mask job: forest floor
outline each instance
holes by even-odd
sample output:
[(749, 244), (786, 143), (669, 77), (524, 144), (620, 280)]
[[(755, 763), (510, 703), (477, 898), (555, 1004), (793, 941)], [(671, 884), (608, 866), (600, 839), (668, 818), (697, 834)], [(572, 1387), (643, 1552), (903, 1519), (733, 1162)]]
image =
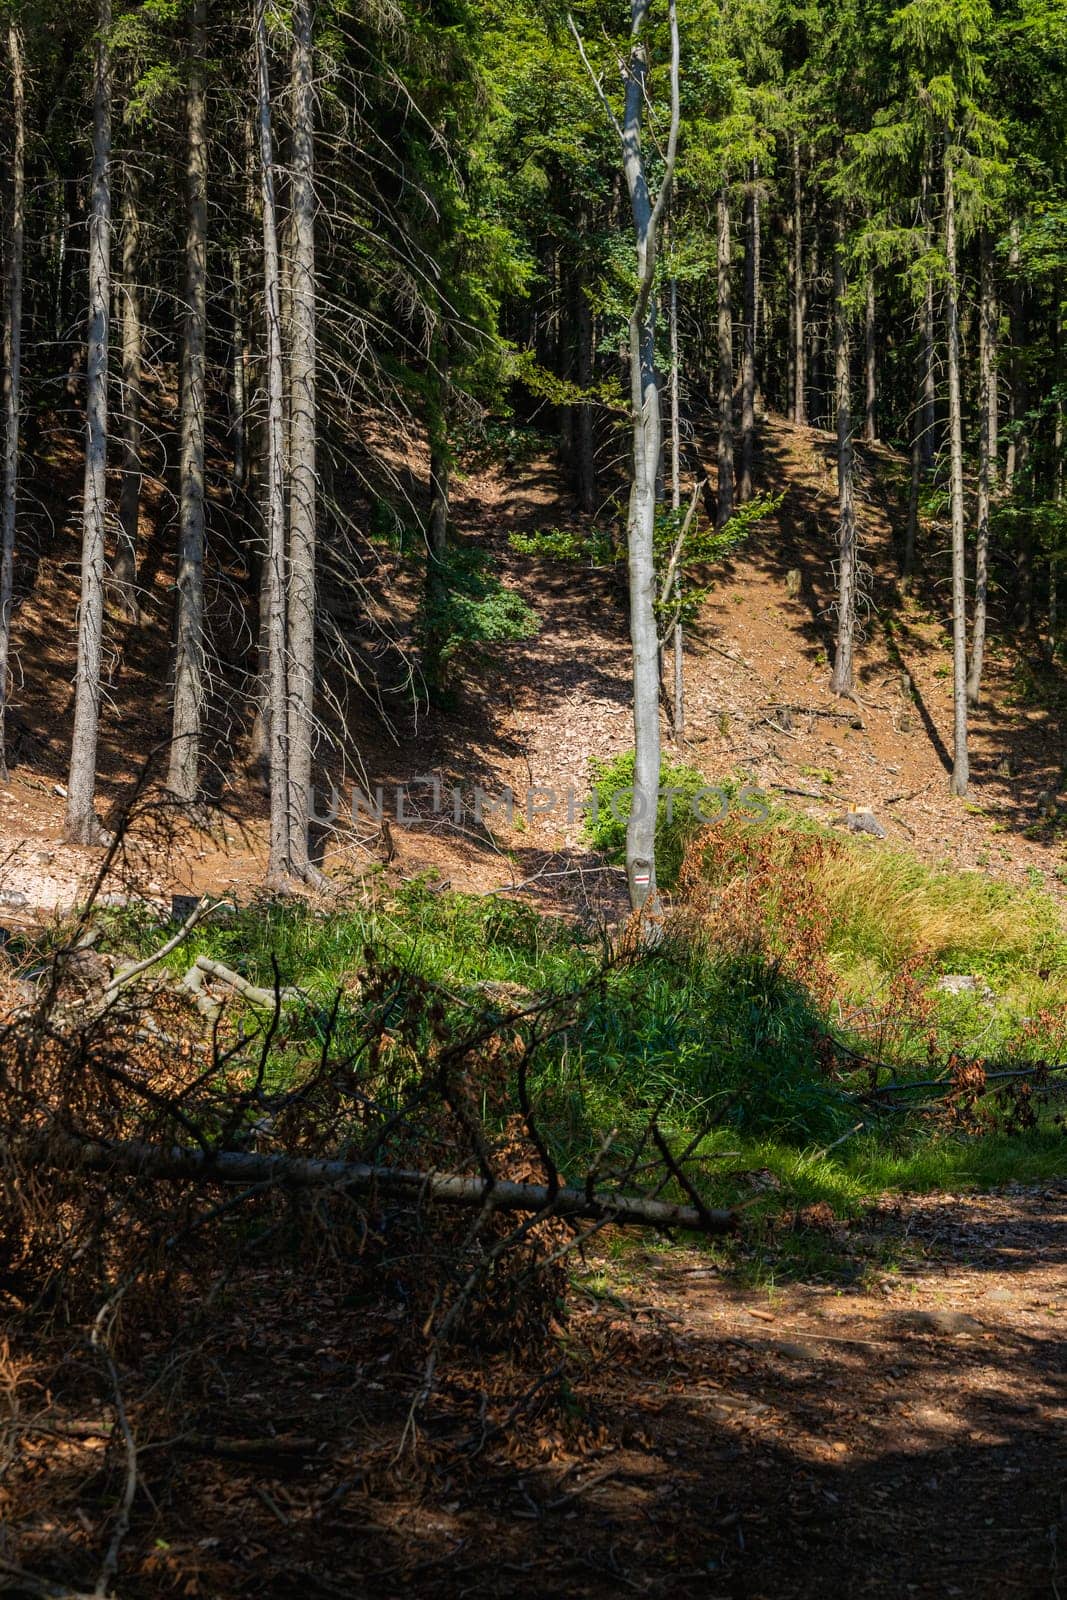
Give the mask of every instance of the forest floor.
[[(1064, 893), (1066, 809), (1060, 804), (1067, 757), (1059, 673), (1045, 662), (1041, 640), (1012, 638), (1006, 596), (994, 589), (984, 704), (972, 717), (972, 789), (967, 802), (950, 799), (951, 672), (944, 527), (929, 521), (923, 530), (924, 578), (909, 595), (900, 591), (895, 553), (906, 500), (906, 462), (881, 446), (857, 448), (865, 604), (856, 699), (843, 701), (829, 694), (836, 502), (832, 435), (770, 417), (761, 426), (757, 481), (783, 497), (780, 507), (714, 575), (714, 590), (687, 642), (685, 736), (673, 742), (665, 715), (665, 755), (699, 767), (711, 782), (739, 772), (796, 808), (828, 823), (855, 806), (871, 806), (892, 840), (928, 861)], [(495, 567), (540, 616), (540, 633), (465, 668), (452, 707), (412, 721), (396, 713), (393, 738), (368, 707), (352, 731), (367, 781), (384, 784), (386, 813), (395, 815), (395, 788), (430, 772), (465, 792), (463, 825), (427, 815), (428, 790), (411, 789), (406, 807), (422, 811), (421, 825), (390, 828), (391, 871), (403, 875), (432, 868), (455, 887), (481, 892), (519, 885), (536, 901), (557, 906), (580, 896), (612, 914), (623, 910), (619, 876), (591, 859), (565, 797), (586, 798), (591, 757), (606, 758), (632, 746), (628, 636), (620, 572), (518, 555), (508, 536), (581, 523), (555, 464), (541, 457), (509, 467), (494, 464), (458, 478), (453, 508), (457, 535), (490, 551)], [(75, 527), (57, 518), (58, 530), (15, 614), (15, 760), (12, 786), (0, 792), (0, 905), (27, 916), (68, 906), (93, 873), (98, 857), (62, 845), (64, 763), (72, 705), (75, 634), (55, 629), (55, 616), (74, 615), (77, 577)], [(133, 630), (111, 618), (108, 698), (102, 729), (101, 808), (122, 802), (146, 753), (165, 736), (166, 629)], [(223, 777), (223, 808), (212, 830), (186, 833), (173, 860), (162, 861), (148, 842), (134, 873), (148, 896), (193, 890), (246, 893), (263, 878), (264, 799), (235, 765)], [(327, 867), (342, 868), (380, 854), (382, 841), (344, 815), (324, 846)], [(412, 573), (385, 551), (378, 565), (384, 596), (402, 627), (413, 611)], [(165, 618), (172, 575), (154, 534), (141, 568), (155, 611)], [(494, 795), (511, 786), (520, 816), (510, 828), (501, 812), (471, 819), (474, 785)], [(549, 815), (522, 818), (522, 796), (540, 787), (560, 797)], [(414, 474), (419, 463), (400, 458), (396, 468)]]
[[(414, 1444), (396, 1452), (420, 1369), (403, 1337), (406, 1305), (351, 1303), (342, 1270), (250, 1269), (213, 1303), (196, 1361), (199, 1403), (175, 1428), (167, 1410), (170, 1328), (145, 1326), (141, 1384), (126, 1395), (143, 1485), (122, 1550), (120, 1594), (238, 1597), (565, 1594), (739, 1598), (1067, 1596), (1063, 1439), (1067, 1183), (998, 1192), (885, 1198), (851, 1224), (822, 1213), (803, 1218), (798, 1252), (788, 1214), (727, 1257), (693, 1246), (615, 1244), (572, 1264), (570, 1310), (547, 1355), (453, 1349)], [(870, 603), (855, 703), (829, 696), (835, 475), (832, 436), (767, 418), (761, 431), (760, 484), (785, 495), (780, 508), (723, 567), (688, 646), (686, 736), (666, 752), (716, 778), (739, 773), (824, 822), (868, 804), (896, 843), (925, 859), (1064, 894), (1061, 795), (1066, 748), (1054, 676), (1033, 643), (993, 637), (986, 704), (973, 718), (973, 795), (965, 804), (948, 797), (951, 709), (943, 528), (927, 524), (925, 582), (902, 596), (892, 554), (906, 487), (901, 457), (861, 446), (859, 511)], [(457, 482), (455, 523), (541, 615), (541, 633), (466, 671), (453, 707), (387, 738), (369, 711), (355, 734), (370, 783), (391, 787), (433, 772), (448, 786), (587, 791), (589, 757), (609, 758), (632, 746), (628, 641), (620, 574), (519, 556), (507, 537), (579, 521), (550, 460), (474, 472)], [(73, 902), (100, 862), (60, 842), (75, 642), (53, 619), (73, 615), (77, 574), (74, 524), (62, 522), (17, 610), (17, 756), (10, 788), (0, 792), (0, 922), (41, 919)], [(46, 1416), (4, 1482), (0, 1588), (40, 1595), (93, 1581), (123, 1462), (80, 1383), (48, 1351), (7, 1347), (0, 1370), (14, 1414)], [(424, 816), (420, 826), (337, 831), (325, 854), (332, 870), (380, 861), (393, 879), (431, 870), (457, 890), (518, 892), (545, 908), (624, 913), (620, 876), (594, 859), (562, 806), (521, 826)], [(121, 884), (157, 899), (192, 890), (247, 897), (263, 882), (263, 798), (234, 770), (216, 826), (186, 833), (168, 859), (135, 830)], [(102, 730), (102, 805), (118, 804), (165, 725), (165, 629), (129, 635), (111, 618), (112, 696)], [(412, 611), (411, 582), (398, 564), (388, 572), (400, 616)], [(162, 554), (147, 573), (161, 617), (171, 575)], [(16, 1555), (18, 1565), (61, 1586), (58, 1590), (3, 1572)]]
[[(450, 1350), (431, 1409), (406, 1447), (396, 1448), (420, 1368), (395, 1332), (403, 1307), (359, 1304), (331, 1276), (249, 1271), (216, 1306), (204, 1330), (202, 1402), (176, 1426), (166, 1415), (166, 1378), (126, 1397), (143, 1486), (121, 1557), (123, 1596), (369, 1596), (646, 1595), (815, 1600), (825, 1596), (1059, 1598), (1067, 1585), (1064, 1452), (1067, 1183), (996, 1194), (884, 1199), (853, 1225), (830, 1224), (806, 1273), (774, 1275), (774, 1251), (765, 1240), (760, 1288), (719, 1270), (705, 1248), (623, 1244), (574, 1266), (570, 1313), (550, 1352), (516, 1367), (511, 1357)], [(11, 1351), (4, 1368), (16, 1416), (49, 1407), (5, 1483), (8, 1548), (24, 1571), (82, 1584), (93, 1570), (94, 1529), (121, 1482), (122, 1456), (85, 1418), (86, 1397), (58, 1373), (42, 1391), (32, 1362)], [(144, 1373), (167, 1372), (168, 1329), (142, 1332)]]

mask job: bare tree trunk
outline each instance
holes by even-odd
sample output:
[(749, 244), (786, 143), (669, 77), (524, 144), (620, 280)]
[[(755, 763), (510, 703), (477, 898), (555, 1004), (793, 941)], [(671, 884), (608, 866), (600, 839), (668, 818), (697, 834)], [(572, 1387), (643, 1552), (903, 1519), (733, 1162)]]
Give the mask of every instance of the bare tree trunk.
[[(1063, 389), (1062, 382), (1057, 388), (1053, 442), (1053, 469), (1052, 496), (1054, 504), (1061, 508), (1064, 500), (1064, 480), (1065, 470), (1064, 453), (1065, 439)], [(1049, 563), (1048, 652), (1049, 660), (1055, 661), (1058, 645), (1058, 597), (1060, 554), (1055, 548), (1050, 554)], [(1062, 355), (1058, 361), (1062, 377)]]
[(295, 0), (293, 9), (291, 202), (292, 206), (292, 313), (290, 355), (290, 463), (288, 715), (290, 806), (289, 830), (291, 870), (304, 880), (313, 874), (308, 852), (314, 711), (316, 589), (316, 292), (312, 0)]
[(853, 687), (853, 662), (856, 606), (857, 538), (853, 490), (853, 458), (849, 334), (846, 302), (845, 229), (843, 214), (839, 211), (836, 218), (834, 261), (834, 337), (839, 523), (837, 638), (831, 690), (839, 695), (849, 693)]
[[(681, 491), (680, 371), (679, 365), (678, 312), (677, 279), (672, 276), (669, 289), (669, 328), (671, 363), (670, 398), (671, 463), (671, 507), (676, 514), (680, 509)], [(676, 741), (680, 741), (684, 733), (684, 643), (680, 615), (673, 625), (673, 733)], [(674, 583), (674, 601), (680, 605), (681, 591), (681, 564), (679, 560)]]
[(875, 443), (877, 439), (877, 384), (876, 303), (874, 276), (873, 271), (867, 277), (865, 311), (865, 359), (864, 363), (865, 395), (864, 437), (867, 443)]
[(967, 648), (962, 431), (958, 305), (958, 273), (954, 175), (951, 152), (946, 150), (944, 181), (944, 234), (946, 269), (946, 329), (948, 382), (952, 550), (954, 753), (951, 792), (960, 797), (967, 795), (969, 780), (967, 709)]
[(96, 51), (94, 81), (93, 164), (89, 225), (89, 298), (86, 370), (86, 431), (80, 600), (74, 717), (64, 835), (69, 843), (93, 846), (103, 834), (94, 810), (96, 758), (99, 728), (105, 564), (106, 467), (108, 422), (107, 397), (110, 295), (111, 196), (110, 189), (111, 113), (110, 0), (98, 0)]
[(427, 618), (423, 658), (424, 674), (432, 697), (444, 692), (446, 674), (443, 654), (446, 643), (444, 611), (449, 591), (448, 556), (448, 532), (450, 512), (451, 465), (450, 433), (452, 408), (448, 325), (442, 324), (433, 361), (437, 382), (437, 397), (428, 414), (429, 456), (429, 501), (426, 527), (427, 561), (425, 583), (425, 602)]
[(25, 210), (25, 90), (21, 36), (14, 21), (8, 23), (7, 37), (11, 76), (12, 109), (14, 133), (11, 160), (11, 191), (3, 331), (3, 365), (1, 399), (3, 415), (3, 477), (0, 489), (0, 781), (8, 782), (6, 755), (6, 718), (13, 592), (13, 567), (18, 481), (21, 377), (22, 298)]
[(718, 196), (717, 261), (718, 393), (719, 431), (717, 455), (718, 484), (717, 523), (720, 527), (728, 521), (734, 509), (733, 380), (732, 306), (730, 269), (731, 261), (730, 219), (728, 194), (724, 183)]
[[(589, 67), (602, 102), (620, 140), (624, 172), (631, 205), (637, 268), (637, 292), (629, 323), (633, 474), (628, 515), (628, 567), (633, 675), (635, 750), (634, 786), (626, 839), (626, 865), (631, 905), (635, 912), (651, 912), (644, 937), (654, 940), (660, 905), (656, 878), (655, 837), (661, 765), (659, 706), (660, 677), (654, 554), (657, 482), (662, 452), (661, 395), (655, 357), (655, 309), (653, 293), (659, 235), (672, 186), (680, 118), (679, 45), (676, 0), (668, 0), (670, 39), (670, 125), (662, 181), (654, 203), (650, 194), (641, 134), (648, 84), (649, 63), (646, 33), (650, 0), (631, 0), (631, 48), (627, 67), (623, 121), (620, 125), (596, 76)], [(584, 60), (590, 66), (575, 28), (570, 22)]]
[[(1008, 447), (1004, 486), (1009, 494), (1019, 486), (1018, 480), (1028, 470), (1030, 451), (1029, 424), (1029, 390), (1027, 368), (1028, 333), (1025, 285), (1020, 270), (1020, 223), (1016, 216), (1011, 223), (1009, 265), (1011, 269), (1011, 401), (1009, 414), (1012, 426)], [(1030, 526), (1024, 521), (1020, 533), (1017, 554), (1017, 619), (1023, 630), (1029, 630), (1033, 623), (1034, 577), (1034, 540)]]
[(174, 696), (168, 788), (185, 803), (192, 803), (197, 796), (204, 695), (204, 627), (205, 469), (207, 204), (207, 141), (204, 60), (206, 53), (206, 0), (195, 0), (191, 21), (190, 60), (187, 100), (188, 163), (185, 317), (182, 363), (180, 492)]
[(122, 269), (121, 292), (123, 457), (119, 512), (119, 532), (113, 574), (116, 595), (128, 619), (135, 624), (141, 620), (136, 591), (137, 573), (137, 547), (142, 479), (141, 446), (141, 399), (142, 331), (140, 310), (139, 261), (140, 238), (139, 185), (135, 165), (129, 162), (124, 175), (122, 206)]
[[(932, 270), (927, 268), (923, 312), (923, 346), (921, 431), (923, 468), (928, 472), (932, 469), (935, 457), (936, 403), (935, 341), (934, 318), (934, 287)], [(933, 244), (933, 230), (930, 215), (931, 159), (928, 151), (925, 161), (922, 176), (922, 208), (928, 254)]]
[(1020, 429), (1024, 410), (1020, 391), (1022, 378), (1020, 344), (1022, 319), (1021, 288), (1018, 272), (1020, 257), (1019, 226), (1017, 219), (1012, 218), (1010, 232), (1011, 243), (1008, 256), (1008, 266), (1010, 281), (1010, 335), (1011, 339), (1008, 408), (1007, 414), (1008, 432), (1004, 476), (1004, 487), (1007, 494), (1012, 494), (1019, 460)]
[(992, 364), (992, 252), (988, 233), (983, 229), (980, 240), (979, 382), (979, 449), (976, 544), (976, 574), (971, 653), (967, 685), (967, 697), (971, 706), (979, 704), (983, 666), (987, 616), (989, 525), (991, 490), (991, 417), (990, 390), (995, 383)]
[(756, 187), (756, 167), (753, 161), (744, 203), (745, 219), (744, 297), (741, 374), (741, 440), (738, 500), (744, 502), (752, 498), (755, 422), (755, 400), (756, 380), (755, 359), (756, 325), (758, 310), (758, 203)]
[(989, 272), (988, 293), (988, 315), (985, 329), (989, 353), (990, 381), (987, 398), (988, 408), (990, 482), (991, 492), (997, 485), (1000, 477), (999, 460), (999, 339), (1000, 313), (996, 284), (991, 256)]
[(793, 162), (793, 175), (794, 181), (793, 202), (794, 354), (793, 362), (794, 374), (793, 420), (798, 426), (807, 424), (805, 340), (805, 325), (807, 308), (804, 263), (803, 195), (800, 140), (799, 135), (794, 139)]
[(919, 517), (919, 501), (922, 476), (922, 437), (920, 420), (917, 407), (913, 429), (910, 456), (910, 485), (904, 549), (901, 569), (902, 587), (905, 591), (909, 590), (914, 573)]
[(232, 449), (232, 480), (235, 493), (241, 495), (248, 487), (248, 447), (246, 426), (247, 406), (247, 357), (243, 278), (240, 250), (235, 250), (231, 257), (232, 335), (231, 427)]
[[(595, 511), (597, 490), (594, 445), (594, 409), (591, 400), (586, 400), (578, 406), (577, 425), (577, 463), (580, 507), (585, 514), (590, 515)], [(583, 255), (577, 277), (576, 310), (578, 354), (577, 380), (583, 390), (588, 390), (592, 385), (594, 374), (594, 336), (593, 313), (589, 298), (588, 267)]]
[(285, 485), (284, 456), (284, 383), (281, 333), (280, 280), (269, 69), (264, 0), (257, 0), (255, 27), (257, 68), (259, 147), (262, 192), (264, 297), (266, 330), (267, 425), (267, 465), (265, 489), (266, 567), (264, 578), (268, 650), (268, 746), (270, 754), (270, 819), (268, 875), (271, 882), (282, 883), (290, 874), (288, 742), (287, 719)]

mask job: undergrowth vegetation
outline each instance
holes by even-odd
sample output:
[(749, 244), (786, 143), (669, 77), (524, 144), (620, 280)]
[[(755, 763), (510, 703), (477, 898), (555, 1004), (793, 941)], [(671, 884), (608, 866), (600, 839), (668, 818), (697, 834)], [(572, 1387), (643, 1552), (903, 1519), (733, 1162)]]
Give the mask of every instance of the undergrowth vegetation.
[[(751, 1201), (757, 1213), (820, 1200), (841, 1214), (884, 1189), (948, 1187), (1040, 1178), (1064, 1170), (1066, 1151), (1056, 1078), (1046, 1068), (1067, 1058), (1067, 940), (1055, 905), (1036, 892), (1013, 893), (971, 873), (933, 872), (904, 854), (821, 831), (779, 815), (763, 821), (735, 813), (679, 842), (678, 901), (661, 948), (635, 957), (610, 946), (601, 930), (500, 899), (442, 892), (427, 878), (334, 912), (271, 899), (201, 926), (167, 960), (176, 975), (202, 954), (219, 959), (258, 985), (298, 985), (307, 1003), (288, 1012), (275, 1042), (275, 1072), (297, 1072), (330, 1028), (334, 1042), (367, 1033), (360, 975), (383, 959), (414, 982), (438, 985), (444, 1006), (512, 1031), (549, 996), (567, 999), (569, 1020), (531, 1051), (530, 1092), (562, 1173), (585, 1174), (612, 1129), (614, 1154), (630, 1162), (653, 1117), (677, 1150), (691, 1146), (691, 1167), (709, 1204)], [(106, 941), (114, 949), (147, 951), (159, 942), (159, 928), (130, 910), (109, 913)]]

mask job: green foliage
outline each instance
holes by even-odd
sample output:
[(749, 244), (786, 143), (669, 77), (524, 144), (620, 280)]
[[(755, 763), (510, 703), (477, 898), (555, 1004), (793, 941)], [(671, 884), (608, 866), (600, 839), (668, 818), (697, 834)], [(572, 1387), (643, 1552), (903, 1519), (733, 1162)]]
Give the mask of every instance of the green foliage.
[[(656, 606), (661, 623), (669, 627), (677, 619), (688, 625), (697, 615), (714, 586), (711, 581), (696, 585), (688, 581), (692, 570), (717, 565), (746, 540), (756, 525), (779, 509), (783, 496), (760, 495), (741, 505), (723, 527), (701, 526), (699, 518), (694, 518), (679, 550), (676, 566), (682, 592), (680, 600), (674, 591)], [(556, 527), (530, 534), (513, 533), (508, 542), (516, 552), (542, 559), (603, 567), (619, 564), (625, 559), (625, 551), (605, 529), (594, 526), (569, 529)], [(673, 554), (685, 522), (686, 510), (661, 507), (657, 512), (654, 536), (654, 556), (658, 587), (662, 587)]]
[[(658, 950), (630, 961), (606, 960), (601, 941), (573, 921), (549, 918), (519, 902), (444, 892), (428, 878), (338, 910), (267, 898), (198, 928), (165, 962), (175, 976), (200, 955), (213, 956), (260, 985), (296, 985), (308, 1000), (286, 1016), (276, 1069), (283, 1077), (320, 1045), (340, 991), (332, 1034), (335, 1050), (365, 1029), (359, 982), (368, 948), (398, 968), (396, 1014), (404, 1014), (405, 975), (442, 983), (459, 1028), (470, 1028), (553, 995), (567, 998), (576, 1018), (564, 1037), (549, 1037), (533, 1055), (531, 1084), (539, 1119), (564, 1170), (583, 1171), (610, 1126), (617, 1129), (614, 1151), (623, 1160), (654, 1111), (669, 1138), (685, 1145), (704, 1126), (702, 1189), (711, 1203), (738, 1199), (737, 1172), (768, 1170), (792, 1201), (822, 1199), (847, 1212), (871, 1192), (1047, 1177), (1063, 1170), (1063, 1133), (1046, 1123), (1024, 1135), (954, 1133), (923, 1118), (878, 1117), (853, 1098), (866, 1085), (864, 1071), (829, 1073), (817, 1043), (830, 1030), (872, 1053), (890, 1054), (903, 1076), (930, 1077), (930, 1063), (958, 1049), (1018, 1063), (1057, 1054), (1067, 993), (1064, 936), (1055, 907), (1036, 893), (1019, 895), (970, 873), (933, 873), (910, 857), (855, 847), (826, 928), (837, 988), (831, 1001), (784, 959), (725, 934), (710, 942), (672, 937)], [(754, 849), (769, 849), (788, 879), (790, 834), (818, 840), (818, 830), (776, 817), (771, 823), (738, 823), (717, 862), (716, 899), (751, 870)], [(103, 913), (104, 949), (146, 955), (159, 947), (160, 929), (147, 909)], [(797, 894), (821, 901), (826, 886), (803, 867), (798, 881), (769, 889), (767, 912), (777, 917)], [(982, 973), (996, 998), (939, 995), (934, 985), (941, 971)], [(892, 935), (887, 944), (884, 927), (898, 905)], [(492, 984), (509, 985), (505, 998), (493, 998)], [(836, 1146), (862, 1120), (862, 1129)]]
[[(707, 787), (707, 780), (696, 768), (667, 761), (661, 767), (661, 796), (657, 808), (656, 843), (657, 880), (666, 889), (675, 883), (687, 842), (700, 825), (689, 805), (694, 796)], [(621, 861), (625, 854), (626, 829), (634, 783), (635, 751), (629, 750), (610, 760), (591, 759), (590, 770), (595, 807), (585, 819), (582, 832), (590, 844), (613, 860)]]
[(491, 571), (489, 554), (474, 547), (450, 548), (443, 563), (431, 560), (433, 580), (426, 585), (419, 621), (419, 631), (423, 641), (432, 647), (430, 653), (443, 682), (458, 660), (483, 660), (494, 647), (533, 637), (541, 627), (538, 615), (523, 598)]
[(612, 566), (618, 559), (617, 547), (610, 534), (601, 528), (593, 526), (573, 529), (559, 528), (544, 529), (529, 535), (514, 533), (509, 536), (509, 546), (518, 553), (546, 560), (565, 562), (577, 562), (595, 567)]

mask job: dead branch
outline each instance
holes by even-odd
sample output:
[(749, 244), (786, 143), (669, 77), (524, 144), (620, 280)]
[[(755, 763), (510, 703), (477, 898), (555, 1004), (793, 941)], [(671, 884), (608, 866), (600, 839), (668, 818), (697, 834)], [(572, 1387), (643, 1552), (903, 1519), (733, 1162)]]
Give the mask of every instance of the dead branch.
[(159, 949), (142, 960), (119, 970), (101, 998), (105, 1005), (115, 998), (121, 989), (162, 960), (181, 944), (196, 925), (207, 913), (219, 909), (225, 902), (210, 903), (204, 896), (180, 928)]
[(735, 1231), (736, 1213), (617, 1194), (587, 1195), (584, 1190), (561, 1187), (554, 1193), (546, 1186), (483, 1178), (466, 1178), (433, 1171), (426, 1172), (326, 1159), (312, 1159), (234, 1151), (208, 1151), (181, 1146), (159, 1147), (132, 1140), (107, 1145), (53, 1133), (25, 1142), (22, 1153), (34, 1165), (72, 1171), (120, 1172), (149, 1181), (179, 1181), (247, 1185), (267, 1183), (287, 1188), (331, 1187), (353, 1193), (376, 1192), (385, 1196), (500, 1211), (523, 1211), (636, 1226), (685, 1229), (722, 1234)]
[(294, 988), (268, 989), (256, 986), (223, 964), (208, 957), (200, 956), (183, 978), (181, 986), (195, 996), (198, 1010), (212, 1020), (221, 1009), (221, 1003), (202, 993), (206, 978), (223, 983), (251, 1004), (262, 1009), (273, 1011), (280, 1004), (300, 1003), (305, 998), (300, 990)]

